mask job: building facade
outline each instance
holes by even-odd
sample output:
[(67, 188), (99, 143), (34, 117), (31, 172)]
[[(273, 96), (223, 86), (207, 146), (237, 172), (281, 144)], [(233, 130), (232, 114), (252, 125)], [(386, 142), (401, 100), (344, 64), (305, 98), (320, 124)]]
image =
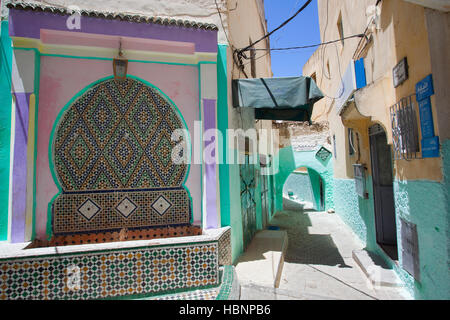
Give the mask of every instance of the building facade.
[[(230, 165), (219, 160), (240, 151), (239, 145), (233, 147), (227, 136), (227, 129), (255, 129), (254, 112), (245, 110), (241, 114), (232, 106), (231, 80), (238, 77), (271, 77), (270, 54), (237, 66), (234, 50), (248, 45), (267, 33), (263, 1), (230, 1), (208, 0), (95, 2), (91, 1), (56, 1), (14, 1), (2, 2), (1, 42), (2, 46), (0, 100), (4, 111), (1, 117), (1, 140), (2, 210), (0, 214), (0, 240), (6, 251), (9, 245), (28, 243), (37, 247), (185, 236), (207, 235), (227, 227), (222, 248), (228, 265), (242, 253), (246, 235), (252, 235), (261, 225), (261, 200), (254, 196), (261, 186), (255, 183), (250, 196), (243, 201), (241, 177), (256, 181), (258, 166)], [(250, 227), (242, 217), (244, 209), (252, 214), (253, 223)], [(263, 49), (270, 45), (267, 40), (257, 44)], [(213, 275), (208, 275), (208, 285), (218, 279)], [(187, 282), (206, 285), (206, 279)], [(13, 259), (15, 255), (7, 252), (2, 258)], [(180, 162), (173, 162), (174, 149), (179, 158)], [(100, 296), (89, 293), (88, 298)], [(203, 135), (212, 130), (212, 136)]]
[(447, 85), (449, 80), (448, 52), (450, 48), (448, 7), (444, 2), (387, 0), (377, 1), (325, 1), (318, 0), (321, 42), (338, 41), (319, 47), (304, 66), (303, 74), (314, 78), (326, 97), (315, 105), (313, 121), (325, 120), (329, 122), (333, 146), (334, 176), (334, 209), (365, 244), (367, 250), (381, 255), (396, 272), (414, 297), (418, 299), (449, 299), (449, 204), (448, 171), (449, 164), (448, 95)]

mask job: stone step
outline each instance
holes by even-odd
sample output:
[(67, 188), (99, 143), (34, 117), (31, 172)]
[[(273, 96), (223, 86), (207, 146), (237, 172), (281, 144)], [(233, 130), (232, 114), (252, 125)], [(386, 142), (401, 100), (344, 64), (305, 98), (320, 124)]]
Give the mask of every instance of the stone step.
[(357, 265), (360, 267), (369, 280), (373, 285), (391, 287), (402, 287), (403, 284), (396, 274), (394, 270), (390, 268), (382, 258), (374, 253), (370, 252), (366, 250), (355, 250), (352, 252), (352, 256)]
[(263, 230), (256, 233), (245, 252), (240, 256), (236, 264), (236, 273), (241, 284), (254, 284), (276, 288), (278, 288), (283, 266), (285, 253), (287, 248), (288, 242), (287, 232), (280, 230)]

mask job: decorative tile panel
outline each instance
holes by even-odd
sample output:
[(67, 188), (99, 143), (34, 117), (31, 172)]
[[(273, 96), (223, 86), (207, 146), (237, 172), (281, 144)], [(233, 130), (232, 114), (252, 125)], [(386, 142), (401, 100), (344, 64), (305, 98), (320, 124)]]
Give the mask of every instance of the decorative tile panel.
[(227, 265), (232, 265), (232, 261), (231, 240), (231, 228), (228, 228), (220, 237), (218, 241), (219, 251), (219, 264), (220, 266)]
[(0, 300), (13, 299), (96, 299), (149, 294), (160, 295), (172, 290), (191, 290), (196, 288), (215, 287), (219, 285), (219, 271), (217, 261), (217, 242), (167, 246), (121, 249), (99, 252), (86, 252), (79, 254), (68, 254), (26, 258), (0, 259)]
[(64, 191), (150, 188), (155, 187), (180, 187), (187, 173), (187, 164), (174, 164), (171, 160), (172, 150), (176, 143), (171, 140), (172, 131), (184, 128), (182, 121), (172, 105), (156, 90), (135, 79), (128, 78), (122, 82), (112, 79), (101, 82), (90, 89), (74, 102), (63, 114), (57, 128), (53, 144), (55, 169)]
[(161, 195), (152, 205), (152, 208), (156, 210), (161, 216), (172, 206), (170, 202), (167, 201), (165, 197)]
[[(123, 228), (134, 229), (139, 229), (153, 227), (183, 225), (189, 225), (191, 217), (190, 200), (187, 190), (180, 188), (175, 189), (126, 192), (69, 193), (63, 193), (56, 198), (53, 204), (53, 231), (55, 235), (69, 235), (67, 234), (119, 230)], [(91, 205), (92, 209), (88, 211), (85, 203), (94, 203), (100, 209), (88, 219), (87, 212), (95, 211), (95, 206)], [(157, 204), (163, 204), (162, 210)], [(79, 211), (83, 208), (84, 215)]]
[(126, 218), (127, 218), (136, 210), (137, 206), (127, 197), (124, 197), (121, 202), (116, 206), (116, 210), (120, 213)]
[(81, 215), (89, 221), (90, 220), (101, 210), (92, 200), (88, 198), (77, 210)]
[(172, 151), (177, 143), (171, 140), (172, 131), (184, 128), (182, 121), (175, 108), (154, 88), (132, 78), (121, 81), (109, 79), (96, 84), (73, 102), (64, 112), (57, 125), (52, 146), (52, 158), (57, 176), (62, 188), (62, 193), (52, 203), (53, 220), (52, 222), (54, 235), (64, 235), (97, 231), (102, 232), (113, 230), (185, 225), (190, 224), (191, 206), (189, 194), (183, 185), (188, 170), (187, 163), (175, 164), (172, 160)]
[(327, 148), (322, 147), (317, 151), (316, 156), (316, 157), (322, 161), (322, 162), (326, 162), (331, 155), (331, 152), (326, 149)]

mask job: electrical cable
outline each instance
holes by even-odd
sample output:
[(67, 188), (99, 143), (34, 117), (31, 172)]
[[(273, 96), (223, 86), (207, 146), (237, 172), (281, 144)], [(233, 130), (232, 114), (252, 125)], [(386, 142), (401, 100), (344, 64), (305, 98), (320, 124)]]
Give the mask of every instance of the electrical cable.
[(238, 50), (238, 55), (242, 55), (244, 51), (247, 51), (255, 45), (261, 41), (269, 37), (275, 32), (283, 27), (287, 24), (292, 20), (308, 6), (312, 1), (313, 0), (308, 0), (295, 14), (288, 19), (283, 22), (283, 23), (273, 30), (265, 35), (263, 37), (247, 46), (247, 47)]
[(317, 44), (302, 46), (298, 46), (282, 48), (278, 48), (260, 49), (254, 49), (252, 50), (259, 51), (279, 51), (290, 50), (303, 49), (317, 47), (342, 41), (345, 40), (358, 37), (361, 38), (366, 36), (363, 34), (356, 34), (351, 36), (350, 36), (339, 39), (321, 43)]
[[(217, 0), (214, 0), (215, 2), (216, 7), (225, 36), (228, 43), (230, 47), (233, 51), (233, 69), (235, 64), (238, 68), (239, 69), (239, 73), (242, 71), (246, 78), (248, 78), (248, 76), (245, 71), (243, 67), (242, 63), (238, 63), (236, 60), (236, 49), (231, 42), (226, 31), (223, 20), (222, 15), (220, 11), (219, 6), (217, 2)], [(233, 10), (235, 10), (237, 7), (237, 3), (236, 6)], [(240, 74), (239, 75), (240, 78)]]

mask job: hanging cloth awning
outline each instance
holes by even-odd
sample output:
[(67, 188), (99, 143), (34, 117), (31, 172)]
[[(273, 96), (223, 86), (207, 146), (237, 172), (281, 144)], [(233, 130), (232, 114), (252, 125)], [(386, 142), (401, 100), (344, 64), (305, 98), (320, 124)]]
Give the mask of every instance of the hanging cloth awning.
[(233, 106), (238, 107), (255, 108), (255, 119), (276, 120), (303, 121), (310, 121), (312, 110), (314, 103), (325, 97), (312, 78), (302, 76), (300, 77), (272, 78), (240, 79), (232, 81), (233, 97)]

